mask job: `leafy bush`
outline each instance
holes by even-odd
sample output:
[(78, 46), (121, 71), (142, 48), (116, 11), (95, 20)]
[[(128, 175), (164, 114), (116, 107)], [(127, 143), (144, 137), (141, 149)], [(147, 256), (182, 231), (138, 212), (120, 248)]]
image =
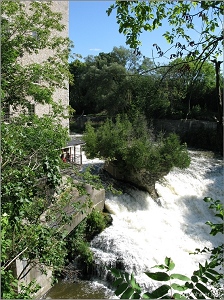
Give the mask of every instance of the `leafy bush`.
[(68, 250), (68, 258), (70, 261), (75, 259), (78, 255), (81, 261), (89, 267), (93, 261), (93, 256), (92, 252), (89, 247), (89, 242), (94, 236), (102, 231), (109, 225), (109, 221), (106, 216), (101, 212), (94, 210), (79, 224), (66, 239), (66, 243)]
[(86, 154), (88, 158), (102, 157), (108, 161), (116, 161), (116, 164), (128, 169), (134, 169), (136, 170), (145, 169), (151, 173), (169, 172), (171, 168), (175, 166), (181, 168), (189, 167), (190, 159), (187, 152), (186, 144), (181, 145), (178, 136), (174, 134), (172, 134), (165, 138), (161, 136), (155, 141), (152, 134), (148, 129), (146, 121), (138, 116), (134, 120), (129, 120), (127, 116), (120, 116), (119, 114), (114, 122), (108, 119), (101, 127), (96, 130), (88, 122), (84, 135), (84, 139), (86, 143), (85, 148)]
[[(52, 111), (52, 115), (40, 117), (35, 115), (31, 116), (22, 115), (14, 118), (10, 124), (2, 123), (1, 131), (2, 135), (2, 154), (1, 170), (2, 178), (1, 201), (2, 216), (4, 216), (3, 222), (1, 226), (3, 233), (1, 237), (3, 248), (1, 276), (2, 282), (2, 295), (6, 293), (9, 298), (9, 288), (14, 290), (18, 282), (17, 278), (9, 279), (13, 276), (10, 271), (16, 258), (21, 259), (21, 257), (27, 260), (26, 272), (37, 262), (42, 270), (41, 265), (49, 266), (56, 270), (62, 267), (66, 253), (62, 232), (58, 233), (58, 228), (49, 226), (40, 219), (42, 215), (57, 198), (61, 181), (60, 164), (61, 166), (60, 153), (60, 149), (66, 142), (68, 138), (67, 130), (60, 125), (59, 117)], [(24, 289), (28, 294), (28, 289), (33, 291), (35, 288), (27, 286), (27, 290), (24, 285)], [(19, 294), (15, 292), (12, 297), (14, 298), (19, 297)], [(21, 272), (20, 277), (24, 276)]]
[(101, 232), (105, 229), (107, 225), (107, 221), (105, 217), (101, 212), (94, 210), (88, 215), (86, 222), (87, 220), (87, 232), (91, 233), (91, 235), (95, 235), (100, 233)]

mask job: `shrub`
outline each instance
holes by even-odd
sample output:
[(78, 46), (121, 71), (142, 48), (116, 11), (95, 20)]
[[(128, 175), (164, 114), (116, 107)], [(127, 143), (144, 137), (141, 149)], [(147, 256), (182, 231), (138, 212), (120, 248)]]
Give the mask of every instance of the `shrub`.
[(73, 260), (79, 256), (79, 261), (85, 264), (88, 269), (93, 262), (93, 255), (91, 250), (89, 247), (89, 242), (94, 236), (102, 231), (109, 225), (109, 221), (106, 215), (99, 211), (93, 210), (69, 235), (66, 239), (66, 243), (68, 251), (68, 259), (69, 261)]
[(88, 215), (87, 220), (87, 232), (90, 233), (92, 234), (90, 235), (95, 235), (100, 233), (101, 232), (105, 229), (107, 225), (107, 221), (105, 217), (101, 212), (94, 210)]
[(190, 163), (190, 159), (187, 150), (186, 144), (180, 144), (180, 141), (177, 135), (173, 134), (165, 138), (161, 136), (155, 141), (151, 132), (150, 132), (144, 119), (137, 116), (137, 120), (135, 119), (129, 120), (127, 116), (120, 116), (118, 115), (114, 121), (108, 119), (101, 127), (96, 130), (89, 123), (84, 134), (84, 139), (86, 143), (85, 148), (86, 154), (88, 158), (101, 157), (108, 161), (116, 161), (116, 165), (126, 169), (126, 171), (133, 169), (137, 170), (144, 169), (153, 174), (158, 173), (169, 172), (173, 166), (183, 168), (188, 167)]

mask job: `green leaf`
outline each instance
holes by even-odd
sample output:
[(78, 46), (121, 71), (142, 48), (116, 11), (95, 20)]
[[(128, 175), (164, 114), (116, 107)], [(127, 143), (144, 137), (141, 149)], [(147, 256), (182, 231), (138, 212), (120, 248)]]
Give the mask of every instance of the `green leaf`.
[(185, 285), (187, 288), (192, 289), (193, 289), (194, 286), (193, 283), (186, 282)]
[(145, 272), (145, 274), (149, 277), (154, 280), (161, 281), (167, 281), (171, 278), (170, 277), (167, 273), (163, 272), (157, 272), (153, 273), (149, 272)]
[(138, 283), (136, 283), (136, 281), (133, 275), (134, 274), (131, 274), (131, 278), (130, 283), (133, 289), (134, 288), (136, 290), (141, 291), (141, 289)]
[(170, 275), (170, 279), (177, 279), (185, 281), (190, 281), (190, 278), (184, 275), (175, 273), (176, 274), (172, 274)]
[(121, 299), (129, 299), (132, 295), (134, 293), (134, 289), (130, 287), (128, 288), (127, 289), (122, 295), (120, 298)]
[(172, 260), (171, 258), (166, 257), (165, 259), (165, 263), (169, 269), (169, 270), (173, 270), (175, 266), (175, 264)]
[(205, 267), (203, 266), (199, 263), (199, 269), (202, 273), (205, 272)]
[(222, 214), (219, 213), (219, 214), (214, 215), (222, 219), (223, 221), (223, 217), (224, 218)]
[(196, 297), (198, 299), (204, 299), (204, 295), (198, 290), (197, 289), (193, 289), (192, 292)]
[(136, 292), (132, 295), (131, 299), (140, 299), (140, 294)]
[(123, 281), (123, 278), (119, 278), (117, 279), (113, 282), (113, 286), (116, 287), (120, 285)]
[(120, 271), (114, 268), (110, 268), (112, 269), (109, 269), (114, 276), (117, 277), (121, 277), (121, 275)]
[(214, 261), (211, 261), (210, 265), (209, 263), (210, 268), (213, 268), (217, 266), (218, 264), (217, 260), (212, 260)]
[(178, 293), (174, 293), (173, 296), (174, 299), (187, 299), (187, 298)]
[(124, 292), (127, 288), (128, 287), (128, 283), (122, 283), (117, 289), (115, 292), (115, 295), (118, 296)]
[(167, 266), (166, 266), (162, 264), (158, 265), (156, 265), (151, 268), (167, 269)]
[(151, 293), (150, 295), (152, 298), (150, 299), (157, 299), (165, 295), (170, 290), (170, 286), (168, 285), (163, 285), (161, 286)]
[(189, 288), (184, 285), (180, 285), (175, 283), (172, 283), (171, 286), (174, 290), (180, 291), (184, 291), (188, 289)]
[(202, 282), (207, 283), (208, 282), (208, 278), (203, 276), (201, 277), (200, 278), (200, 279)]
[(124, 276), (125, 276), (126, 281), (129, 282), (130, 281), (129, 277), (130, 277), (129, 273), (125, 272)]
[(210, 273), (214, 274), (215, 275), (220, 275), (217, 271), (212, 269), (211, 269), (206, 270)]
[(205, 272), (205, 276), (211, 280), (215, 282), (217, 281), (217, 278), (211, 274), (207, 272)]
[(211, 292), (207, 287), (200, 283), (197, 283), (196, 286), (199, 290), (207, 296), (211, 297), (212, 293)]
[(198, 282), (198, 277), (194, 275), (192, 277), (191, 275), (191, 280), (194, 282)]

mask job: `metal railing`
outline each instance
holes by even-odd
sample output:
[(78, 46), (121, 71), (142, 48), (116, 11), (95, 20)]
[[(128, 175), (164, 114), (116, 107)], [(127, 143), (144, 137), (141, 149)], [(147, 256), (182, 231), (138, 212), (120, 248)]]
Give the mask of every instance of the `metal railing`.
[(79, 154), (75, 155), (70, 155), (70, 156), (66, 158), (66, 162), (70, 163), (75, 164), (81, 165), (82, 163), (82, 154)]

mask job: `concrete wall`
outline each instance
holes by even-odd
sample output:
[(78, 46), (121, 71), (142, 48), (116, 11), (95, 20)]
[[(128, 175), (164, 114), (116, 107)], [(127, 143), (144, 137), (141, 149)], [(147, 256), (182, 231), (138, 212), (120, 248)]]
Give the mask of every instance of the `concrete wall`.
[(105, 190), (103, 189), (98, 190), (93, 188), (91, 185), (87, 184), (86, 183), (85, 188), (87, 192), (90, 196), (91, 201), (93, 202), (92, 207), (87, 207), (83, 210), (86, 211), (82, 213), (80, 212), (76, 212), (73, 206), (73, 204), (79, 201), (82, 204), (86, 203), (88, 200), (87, 201), (87, 196), (75, 197), (73, 199), (69, 205), (65, 207), (64, 211), (66, 212), (68, 216), (72, 216), (72, 220), (71, 220), (70, 224), (67, 224), (61, 227), (60, 230), (66, 230), (68, 234), (91, 212), (94, 209), (98, 211), (102, 211), (104, 209), (105, 197)]
[[(34, 297), (35, 298), (40, 298), (40, 296), (45, 294), (51, 287), (52, 279), (52, 270), (49, 268), (43, 267), (43, 268), (46, 273), (45, 275), (41, 270), (40, 272), (40, 265), (35, 265), (31, 266), (30, 265), (28, 269), (26, 269), (27, 262), (26, 258), (21, 260), (18, 259), (14, 262), (13, 267), (13, 271), (14, 275), (18, 278), (19, 276), (23, 279), (19, 280), (20, 285), (22, 282), (23, 284), (28, 285), (32, 280), (36, 280), (36, 283), (40, 285), (41, 287), (40, 289)], [(23, 275), (27, 275), (23, 278)], [(29, 272), (26, 274), (27, 270)]]
[(154, 120), (153, 124), (156, 130), (159, 131), (174, 132), (179, 134), (182, 136), (187, 133), (191, 131), (211, 129), (215, 132), (217, 128), (217, 123), (215, 122), (204, 121), (198, 120), (169, 120), (163, 119), (165, 120), (158, 119), (160, 120)]
[(165, 134), (173, 132), (179, 135), (182, 142), (186, 142), (188, 146), (193, 147), (216, 151), (220, 151), (220, 146), (222, 142), (219, 140), (220, 138), (217, 133), (217, 122), (204, 121), (198, 120), (168, 120), (164, 119), (164, 120), (159, 119), (153, 121), (153, 126), (156, 133), (161, 131), (165, 133)]
[[(101, 212), (104, 208), (105, 200), (105, 190), (103, 189), (98, 190), (93, 188), (91, 185), (87, 184), (86, 183), (85, 188), (93, 204), (91, 208), (86, 208), (85, 213), (75, 212), (74, 207), (71, 205), (76, 202), (85, 203), (87, 200), (87, 196), (80, 196), (75, 188), (72, 192), (73, 197), (69, 205), (66, 206), (64, 210), (67, 214), (67, 215), (72, 216), (72, 220), (70, 224), (67, 224), (58, 229), (61, 230), (66, 230), (68, 234), (86, 217), (88, 213), (89, 213), (94, 209)], [(41, 288), (37, 293), (34, 298), (39, 299), (43, 295), (51, 288), (52, 280), (52, 270), (49, 268), (45, 268), (46, 275), (42, 273), (39, 269), (40, 266), (38, 265), (34, 266), (20, 282), (21, 283), (29, 284), (34, 278), (41, 287)], [(17, 259), (14, 264), (13, 268), (14, 273), (18, 278), (22, 272), (27, 272), (26, 267), (27, 262), (26, 259), (21, 260)], [(45, 222), (45, 215), (43, 213), (41, 221)]]

